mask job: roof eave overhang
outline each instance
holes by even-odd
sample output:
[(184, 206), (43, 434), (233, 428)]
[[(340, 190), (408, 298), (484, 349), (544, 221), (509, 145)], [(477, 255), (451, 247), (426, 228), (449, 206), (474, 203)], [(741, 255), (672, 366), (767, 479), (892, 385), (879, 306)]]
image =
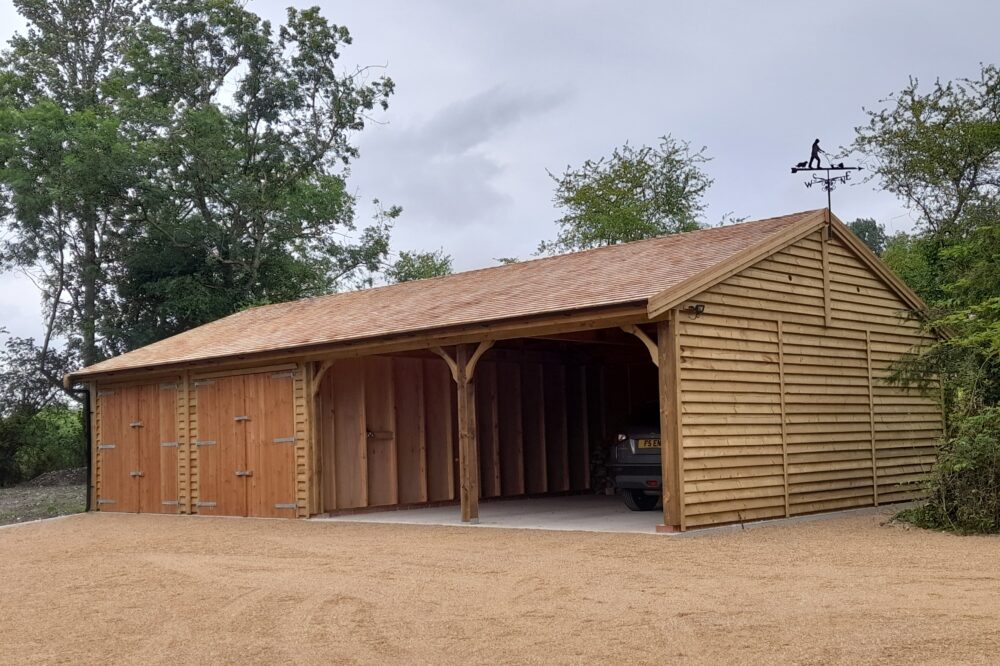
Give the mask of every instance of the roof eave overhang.
[(244, 366), (257, 363), (267, 363), (293, 359), (316, 360), (418, 350), (484, 340), (501, 340), (606, 328), (648, 320), (646, 299), (641, 299), (548, 313), (412, 331), (333, 342), (294, 346), (280, 349), (150, 364), (126, 368), (91, 371), (84, 369), (64, 376), (64, 386), (69, 388), (79, 383), (130, 377), (140, 374), (177, 372), (190, 368), (214, 368), (220, 366)]

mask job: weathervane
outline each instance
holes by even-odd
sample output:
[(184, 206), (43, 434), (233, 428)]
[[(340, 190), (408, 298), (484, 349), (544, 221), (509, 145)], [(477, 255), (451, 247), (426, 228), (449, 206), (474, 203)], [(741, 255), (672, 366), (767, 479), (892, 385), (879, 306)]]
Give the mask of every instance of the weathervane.
[[(836, 164), (830, 162), (826, 167), (822, 165), (820, 155), (830, 156), (819, 146), (819, 139), (815, 139), (811, 147), (810, 160), (797, 163), (791, 170), (792, 175), (802, 171), (816, 172), (820, 171), (825, 172), (826, 176), (821, 176), (815, 173), (811, 174), (813, 179), (804, 183), (807, 188), (820, 184), (827, 193), (828, 211), (831, 212), (831, 194), (837, 184), (846, 184), (850, 179), (850, 171), (860, 171), (862, 167), (845, 166), (843, 162)], [(835, 172), (840, 172), (840, 175), (831, 175)]]

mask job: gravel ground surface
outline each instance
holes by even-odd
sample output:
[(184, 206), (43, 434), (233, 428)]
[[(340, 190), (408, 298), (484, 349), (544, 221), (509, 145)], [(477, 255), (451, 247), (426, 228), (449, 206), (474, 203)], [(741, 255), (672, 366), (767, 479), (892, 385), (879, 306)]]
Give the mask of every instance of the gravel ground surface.
[(87, 514), (54, 521), (0, 529), (0, 660), (4, 663), (272, 663), (331, 664), (565, 663), (914, 664), (996, 663), (1000, 625), (1000, 538), (960, 537), (883, 524), (885, 516), (854, 516), (787, 526), (685, 538), (662, 536), (136, 515)]

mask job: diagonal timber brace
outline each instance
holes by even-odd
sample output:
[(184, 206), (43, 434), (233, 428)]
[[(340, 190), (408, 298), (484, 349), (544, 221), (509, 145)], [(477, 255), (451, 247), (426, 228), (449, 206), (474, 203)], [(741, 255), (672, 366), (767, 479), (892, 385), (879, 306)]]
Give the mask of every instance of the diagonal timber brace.
[(631, 334), (638, 338), (647, 348), (651, 357), (653, 364), (659, 367), (659, 351), (657, 342), (653, 340), (637, 325), (630, 324), (619, 327), (625, 332)]

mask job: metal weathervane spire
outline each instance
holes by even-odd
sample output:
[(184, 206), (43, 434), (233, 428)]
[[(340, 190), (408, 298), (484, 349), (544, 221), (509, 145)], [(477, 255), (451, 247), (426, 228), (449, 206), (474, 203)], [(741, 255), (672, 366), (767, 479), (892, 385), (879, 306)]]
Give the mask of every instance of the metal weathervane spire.
[(860, 171), (862, 167), (845, 166), (843, 162), (836, 164), (828, 161), (828, 165), (823, 167), (820, 155), (830, 157), (819, 145), (819, 139), (815, 139), (812, 146), (809, 160), (798, 163), (791, 168), (791, 173), (795, 174), (801, 171), (814, 172), (825, 172), (825, 176), (812, 172), (812, 179), (804, 183), (807, 188), (820, 184), (827, 194), (827, 205), (828, 213), (832, 212), (831, 195), (837, 184), (846, 184), (850, 179), (850, 171)]

